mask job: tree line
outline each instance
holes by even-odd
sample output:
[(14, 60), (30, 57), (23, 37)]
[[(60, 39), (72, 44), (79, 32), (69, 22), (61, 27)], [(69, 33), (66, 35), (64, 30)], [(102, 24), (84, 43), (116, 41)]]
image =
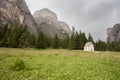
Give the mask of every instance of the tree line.
[(115, 42), (111, 43), (105, 42), (101, 40), (99, 40), (95, 42), (92, 36), (91, 35), (91, 34), (88, 35), (88, 39), (85, 34), (86, 33), (79, 31), (81, 32), (76, 32), (70, 36), (69, 35), (64, 39), (59, 39), (58, 35), (56, 35), (52, 38), (46, 36), (41, 32), (37, 34), (39, 35), (35, 36), (28, 31), (26, 26), (25, 28), (24, 26), (24, 28), (18, 24), (15, 24), (14, 27), (10, 28), (9, 29), (7, 25), (1, 28), (0, 31), (0, 47), (15, 48), (31, 48), (44, 49), (49, 48), (58, 49), (62, 49), (79, 50), (83, 50), (85, 44), (90, 41), (94, 44), (96, 52), (97, 51), (120, 51), (120, 42)]

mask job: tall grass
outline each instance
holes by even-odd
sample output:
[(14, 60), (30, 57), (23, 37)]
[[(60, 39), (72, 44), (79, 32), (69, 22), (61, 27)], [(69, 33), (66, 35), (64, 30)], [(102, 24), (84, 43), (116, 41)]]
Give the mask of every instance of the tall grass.
[(16, 71), (25, 70), (27, 68), (25, 63), (22, 59), (18, 58), (13, 62), (13, 64), (10, 68), (11, 70)]
[(64, 49), (57, 50), (49, 49), (45, 50), (27, 49), (11, 49), (1, 48), (0, 51), (0, 80), (120, 80), (120, 53), (112, 52), (86, 52), (78, 50), (77, 51), (71, 50), (62, 50)]

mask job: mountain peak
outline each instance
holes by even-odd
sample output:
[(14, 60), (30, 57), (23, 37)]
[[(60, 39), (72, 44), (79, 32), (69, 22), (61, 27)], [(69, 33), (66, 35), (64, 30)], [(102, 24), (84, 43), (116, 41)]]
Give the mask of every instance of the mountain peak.
[(63, 38), (62, 39), (66, 37), (68, 37), (66, 36), (71, 34), (71, 32), (70, 28), (65, 22), (61, 21), (63, 22), (60, 21), (60, 23), (57, 18), (57, 15), (53, 12), (50, 10), (46, 8), (39, 10), (34, 13), (34, 15), (33, 15), (35, 20), (38, 25), (39, 31), (44, 33), (46, 35), (50, 37), (53, 37), (57, 34), (59, 38)]
[(43, 9), (35, 11), (36, 12), (32, 15), (37, 18), (40, 17), (49, 17), (55, 20), (55, 21), (58, 20), (57, 17), (57, 15), (52, 11), (46, 8), (43, 8)]

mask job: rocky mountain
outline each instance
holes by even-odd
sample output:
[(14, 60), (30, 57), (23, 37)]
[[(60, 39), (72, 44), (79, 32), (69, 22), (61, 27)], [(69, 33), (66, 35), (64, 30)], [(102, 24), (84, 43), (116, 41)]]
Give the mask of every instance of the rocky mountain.
[(57, 34), (59, 38), (64, 39), (67, 35), (71, 35), (71, 31), (69, 26), (64, 22), (63, 21), (59, 21), (56, 14), (50, 10), (45, 8), (44, 9), (36, 11), (33, 16), (35, 20), (38, 25), (38, 29), (41, 33), (42, 32), (49, 37), (53, 37)]
[(13, 24), (17, 23), (22, 25), (23, 26), (27, 26), (30, 31), (35, 34), (37, 34), (37, 25), (34, 20), (34, 19), (29, 10), (26, 4), (25, 0), (0, 0), (0, 28), (1, 28), (5, 25), (7, 24), (10, 28), (11, 26), (12, 28)]
[(112, 27), (114, 28), (108, 28), (107, 31), (107, 41), (111, 43), (112, 42), (116, 42), (120, 41), (120, 23), (116, 24)]

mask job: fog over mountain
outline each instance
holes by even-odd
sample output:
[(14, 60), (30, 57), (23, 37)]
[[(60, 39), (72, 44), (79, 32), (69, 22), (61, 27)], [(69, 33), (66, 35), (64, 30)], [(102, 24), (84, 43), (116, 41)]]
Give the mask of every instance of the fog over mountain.
[(44, 8), (47, 8), (53, 11), (58, 15), (58, 19), (64, 21), (69, 24), (72, 28), (73, 25), (76, 29), (76, 30), (80, 30), (85, 32), (87, 35), (90, 32), (96, 41), (98, 39), (106, 40), (107, 38), (106, 33), (106, 29), (109, 27), (113, 27), (113, 25), (120, 22), (120, 0), (35, 0), (37, 1), (31, 0), (26, 0), (27, 3), (29, 8), (30, 8), (31, 12), (34, 13), (34, 11)]

